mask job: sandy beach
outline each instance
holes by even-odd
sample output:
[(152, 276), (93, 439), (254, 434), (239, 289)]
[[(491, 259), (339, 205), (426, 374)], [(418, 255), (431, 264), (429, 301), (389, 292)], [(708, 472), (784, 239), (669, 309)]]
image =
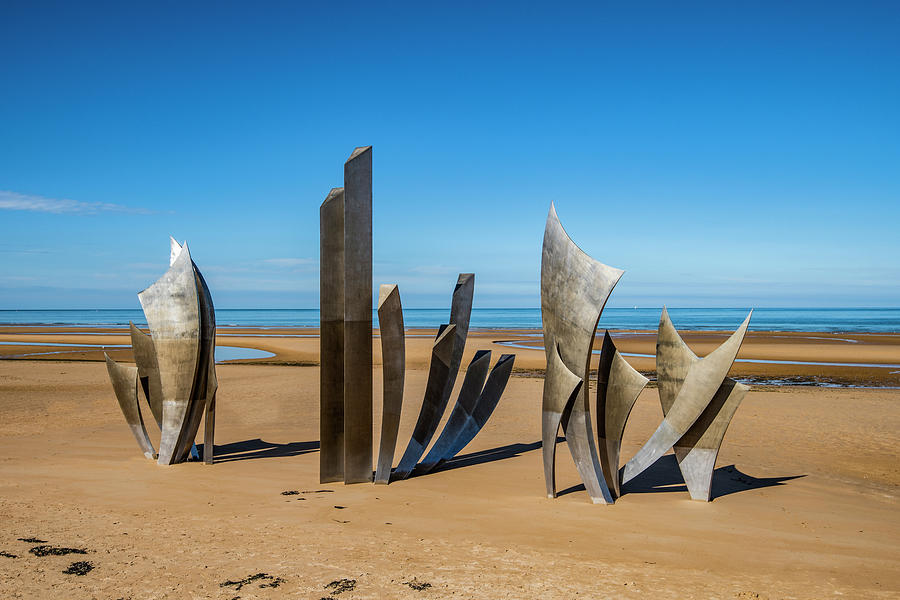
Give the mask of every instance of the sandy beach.
[[(463, 365), (477, 349), (516, 353), (516, 370), (494, 415), (480, 435), (444, 470), (386, 486), (318, 484), (318, 341), (313, 330), (220, 329), (217, 344), (269, 350), (275, 357), (221, 365), (215, 463), (160, 467), (141, 456), (116, 404), (99, 348), (82, 344), (129, 345), (124, 329), (4, 327), (0, 340), (21, 342), (0, 349), (0, 465), (0, 590), (4, 598), (485, 598), (891, 598), (900, 596), (900, 464), (898, 460), (899, 390), (900, 335), (749, 333), (739, 359), (851, 364), (810, 365), (737, 362), (731, 373), (738, 376), (875, 387), (755, 386), (738, 411), (719, 454), (711, 504), (691, 501), (670, 454), (633, 482), (614, 506), (591, 505), (565, 448), (558, 454), (559, 499), (545, 499), (539, 439), (543, 352), (534, 331), (472, 331)], [(409, 331), (406, 392), (398, 455), (412, 431), (424, 388), (432, 331)], [(662, 419), (655, 387), (642, 391), (625, 431), (623, 458), (633, 455)], [(654, 332), (614, 332), (621, 352), (653, 355)], [(702, 356), (728, 333), (692, 332), (684, 338)], [(85, 551), (85, 555), (38, 556), (28, 551), (42, 544), (22, 538)], [(89, 561), (95, 568), (82, 577), (62, 573), (74, 561)], [(380, 425), (381, 371), (374, 368), (376, 433)], [(638, 370), (651, 372), (653, 358), (628, 357)], [(118, 347), (111, 352), (118, 360), (130, 361), (130, 349)]]

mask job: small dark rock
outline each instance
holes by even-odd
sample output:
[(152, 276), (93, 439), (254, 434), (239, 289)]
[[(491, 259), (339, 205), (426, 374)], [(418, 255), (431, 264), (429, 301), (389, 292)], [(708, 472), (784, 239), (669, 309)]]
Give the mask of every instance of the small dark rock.
[(80, 576), (84, 576), (89, 572), (94, 569), (94, 567), (91, 562), (85, 561), (79, 561), (71, 564), (68, 568), (63, 571), (64, 574), (68, 574)]
[(301, 493), (297, 490), (289, 490), (281, 492), (281, 495), (287, 496), (294, 495), (298, 495)]

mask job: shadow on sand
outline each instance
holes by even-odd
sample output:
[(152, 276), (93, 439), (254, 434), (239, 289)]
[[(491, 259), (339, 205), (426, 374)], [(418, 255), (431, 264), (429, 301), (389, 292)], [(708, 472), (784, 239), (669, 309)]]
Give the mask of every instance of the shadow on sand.
[[(667, 454), (662, 457), (645, 471), (622, 488), (623, 495), (633, 493), (687, 492), (687, 488), (681, 475), (676, 458), (673, 454)], [(711, 493), (711, 500), (731, 494), (750, 490), (783, 485), (783, 482), (803, 477), (806, 475), (798, 475), (763, 478), (759, 478), (748, 475), (739, 470), (733, 465), (719, 467), (714, 470)]]
[[(296, 456), (319, 450), (320, 445), (319, 441), (299, 442), (294, 442), (282, 444), (264, 441), (259, 438), (214, 446), (215, 463), (254, 459)], [(198, 443), (197, 447), (201, 458), (203, 454), (203, 445)]]
[[(688, 492), (680, 472), (674, 453), (662, 457), (645, 471), (622, 488), (622, 495), (633, 493)], [(714, 470), (711, 494), (711, 501), (719, 497), (750, 490), (782, 485), (787, 481), (807, 476), (799, 475), (765, 478), (758, 478), (743, 473), (733, 465), (719, 467)], [(530, 444), (515, 444), (464, 456), (450, 462), (446, 468), (454, 468), (516, 456), (520, 453), (537, 449), (541, 447), (540, 441)], [(584, 484), (578, 484), (557, 492), (557, 496), (563, 496), (572, 493), (585, 491)], [(563, 442), (565, 438), (558, 438), (557, 442)]]
[[(541, 441), (537, 441), (530, 443), (517, 443), (463, 455), (459, 455), (437, 467), (433, 472), (446, 471), (515, 457), (527, 452), (533, 451), (539, 449), (542, 445)], [(412, 476), (420, 476), (424, 475), (423, 473), (414, 471)], [(557, 442), (565, 441), (563, 437), (558, 437)]]

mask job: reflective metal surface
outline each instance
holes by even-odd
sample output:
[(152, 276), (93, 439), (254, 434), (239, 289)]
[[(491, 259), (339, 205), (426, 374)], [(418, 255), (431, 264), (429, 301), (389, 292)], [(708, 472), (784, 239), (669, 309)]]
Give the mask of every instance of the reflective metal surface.
[(499, 402), (510, 376), (514, 364), (515, 354), (503, 354), (492, 369), (480, 393), (471, 410), (464, 404), (458, 403), (446, 425), (441, 437), (449, 431), (452, 438), (445, 446), (441, 446), (440, 437), (432, 450), (438, 459), (434, 466), (426, 466), (430, 462), (428, 458), (418, 466), (427, 472), (439, 466), (444, 462), (452, 459), (470, 443), (486, 424)]
[(415, 467), (429, 443), (439, 423), (445, 407), (441, 405), (443, 392), (450, 374), (450, 365), (456, 337), (454, 324), (445, 324), (440, 327), (433, 345), (431, 362), (423, 401), (412, 436), (400, 461), (393, 473), (392, 480), (406, 479)]
[(487, 350), (478, 350), (466, 370), (462, 386), (451, 414), (440, 435), (431, 448), (428, 454), (416, 468), (416, 473), (427, 473), (434, 469), (440, 462), (449, 458), (448, 454), (469, 417), (474, 412), (475, 406), (481, 394), (490, 366), (491, 351)]
[(599, 459), (607, 485), (615, 497), (620, 496), (619, 471), (620, 451), (623, 433), (630, 413), (638, 396), (649, 380), (636, 371), (618, 352), (608, 331), (605, 331), (598, 368), (597, 385), (597, 401), (596, 405)]
[(401, 301), (398, 285), (381, 285), (379, 291), (378, 316), (382, 354), (383, 376), (383, 403), (381, 433), (379, 454), (375, 476), (375, 484), (389, 484), (398, 434), (402, 406), (405, 374), (405, 335)]
[[(699, 418), (724, 380), (739, 350), (751, 318), (752, 311), (737, 330), (719, 347), (702, 359), (697, 358), (684, 344), (671, 322), (665, 307), (661, 315), (657, 346), (657, 373), (662, 382), (660, 386), (660, 397), (665, 413), (663, 421), (648, 441), (624, 467), (622, 475), (622, 484), (626, 483), (645, 470), (677, 442)], [(674, 400), (670, 400), (674, 391)]]
[(344, 188), (333, 188), (320, 207), (320, 413), (320, 483), (343, 481), (344, 465), (344, 237)]
[(108, 372), (118, 403), (128, 425), (145, 457), (152, 459), (156, 458), (156, 454), (148, 435), (143, 420), (138, 401), (138, 368), (119, 364), (104, 353)]
[(344, 483), (370, 482), (373, 478), (373, 382), (372, 372), (373, 360), (372, 335), (372, 147), (357, 147), (344, 165), (343, 235), (344, 239), (344, 363), (343, 386), (344, 414), (343, 418), (344, 434)]
[(186, 245), (162, 277), (138, 295), (150, 328), (156, 351), (163, 399), (162, 428), (158, 462), (163, 465), (175, 463), (178, 459), (179, 443), (183, 424), (187, 421), (200, 351), (200, 307), (194, 272), (189, 250)]
[(587, 387), (580, 384), (588, 380), (591, 352), (597, 323), (610, 293), (624, 272), (598, 262), (579, 249), (562, 228), (553, 205), (551, 203), (543, 239), (541, 274), (541, 307), (547, 368), (544, 384), (542, 422), (545, 476), (548, 496), (555, 497), (555, 447), (559, 424), (563, 425), (570, 450), (584, 484), (594, 503), (612, 503), (612, 497), (603, 476), (594, 440)]

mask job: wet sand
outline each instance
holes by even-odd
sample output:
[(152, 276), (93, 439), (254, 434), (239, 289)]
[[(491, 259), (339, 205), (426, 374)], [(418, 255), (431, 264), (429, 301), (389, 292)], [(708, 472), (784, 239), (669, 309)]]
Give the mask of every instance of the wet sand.
[[(670, 454), (633, 482), (614, 506), (591, 505), (563, 443), (557, 452), (559, 499), (545, 499), (540, 447), (541, 351), (504, 348), (496, 341), (536, 339), (521, 332), (479, 332), (471, 337), (466, 354), (483, 347), (517, 354), (517, 371), (489, 424), (447, 469), (386, 486), (318, 484), (318, 339), (255, 337), (260, 331), (220, 331), (219, 343), (272, 350), (283, 364), (227, 364), (218, 366), (217, 463), (160, 467), (142, 457), (118, 409), (102, 363), (79, 360), (99, 357), (95, 347), (35, 360), (0, 360), (0, 554), (0, 582), (3, 598), (434, 598), (824, 598), (894, 598), (900, 596), (900, 522), (898, 518), (900, 391), (889, 389), (834, 389), (818, 387), (755, 387), (737, 412), (718, 459), (711, 503), (691, 502)], [(828, 334), (749, 334), (741, 356), (829, 362), (897, 363), (898, 336), (833, 336), (857, 341), (807, 340)], [(397, 458), (411, 434), (425, 385), (430, 331), (408, 339), (410, 361)], [(629, 458), (650, 435), (662, 417), (655, 388), (643, 390), (626, 428), (622, 457)], [(87, 343), (69, 332), (14, 334), (5, 328), (0, 339), (34, 342)], [(654, 337), (645, 333), (616, 336), (622, 351), (653, 354)], [(42, 544), (17, 540), (35, 537), (53, 546), (84, 549), (86, 554), (36, 556), (28, 551)], [(685, 335), (698, 355), (714, 347), (724, 334)], [(91, 343), (128, 344), (120, 331), (99, 331)], [(380, 426), (381, 372), (375, 368), (375, 430)], [(62, 572), (75, 561), (91, 562), (93, 570), (82, 576)], [(355, 579), (355, 589), (336, 594), (328, 583)], [(260, 573), (267, 574), (241, 586), (239, 582)], [(853, 378), (865, 371), (850, 367)]]
[[(848, 386), (883, 387), (900, 387), (900, 334), (847, 334), (750, 331), (747, 335), (730, 374), (752, 383), (830, 384)], [(126, 347), (108, 349), (115, 360), (132, 361), (127, 328), (29, 327), (1, 327), (0, 332), (0, 359), (17, 357), (30, 360), (104, 360), (101, 345)], [(217, 345), (256, 348), (274, 353), (275, 357), (233, 361), (302, 366), (318, 366), (318, 330), (306, 328), (220, 328), (217, 339)], [(516, 353), (515, 371), (540, 375), (546, 365), (540, 331), (522, 330), (474, 330), (469, 333), (464, 366), (477, 350), (489, 349), (497, 356), (503, 353)], [(612, 334), (619, 350), (635, 368), (654, 377), (656, 332), (615, 330)], [(407, 330), (407, 364), (409, 368), (427, 369), (435, 330)], [(685, 340), (699, 356), (705, 355), (724, 341), (731, 332), (689, 331), (682, 333)], [(374, 341), (375, 364), (380, 365), (380, 343), (377, 337)], [(602, 345), (602, 331), (595, 342), (595, 351)], [(73, 346), (41, 346), (46, 343), (69, 344)], [(786, 362), (819, 363), (826, 364), (782, 364)], [(17, 345), (2, 345), (13, 341)]]

